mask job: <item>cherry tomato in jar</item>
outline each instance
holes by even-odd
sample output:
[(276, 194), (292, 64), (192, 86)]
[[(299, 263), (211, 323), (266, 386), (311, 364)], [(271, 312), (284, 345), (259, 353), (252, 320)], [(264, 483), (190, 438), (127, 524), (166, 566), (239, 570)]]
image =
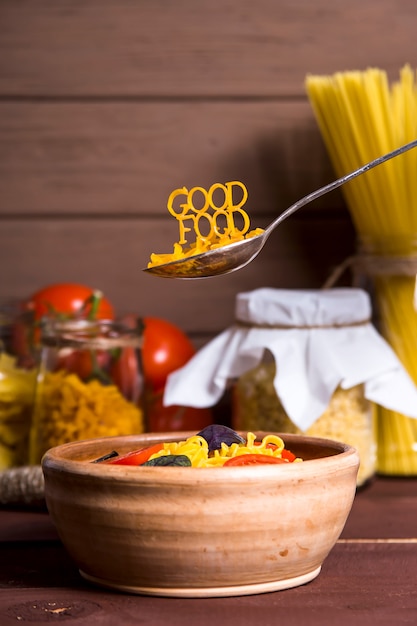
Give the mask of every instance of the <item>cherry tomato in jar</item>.
[(61, 353), (54, 370), (65, 370), (69, 373), (75, 373), (83, 381), (87, 381), (95, 374), (100, 378), (104, 378), (106, 370), (110, 361), (110, 354), (104, 350), (90, 350), (86, 349), (76, 350), (68, 350), (64, 348)]
[(128, 346), (121, 349), (119, 354), (111, 363), (109, 372), (111, 379), (121, 392), (124, 397), (132, 401), (137, 401), (141, 395), (142, 377), (139, 370), (139, 363), (137, 357), (135, 348)]

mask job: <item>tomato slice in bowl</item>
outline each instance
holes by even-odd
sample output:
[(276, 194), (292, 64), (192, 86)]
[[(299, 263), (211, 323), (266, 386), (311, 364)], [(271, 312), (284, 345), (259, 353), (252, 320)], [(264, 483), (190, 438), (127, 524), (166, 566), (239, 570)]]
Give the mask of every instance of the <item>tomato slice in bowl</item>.
[(288, 463), (289, 461), (285, 459), (261, 454), (243, 454), (232, 457), (225, 462), (223, 466), (245, 466), (250, 465), (273, 464), (277, 464)]
[[(290, 462), (292, 462), (296, 459), (296, 455), (294, 454), (289, 450), (284, 448), (281, 452), (281, 457), (286, 460)], [(272, 443), (268, 443), (265, 448), (276, 449), (276, 444)], [(261, 445), (261, 442), (254, 442), (254, 445), (257, 446)]]

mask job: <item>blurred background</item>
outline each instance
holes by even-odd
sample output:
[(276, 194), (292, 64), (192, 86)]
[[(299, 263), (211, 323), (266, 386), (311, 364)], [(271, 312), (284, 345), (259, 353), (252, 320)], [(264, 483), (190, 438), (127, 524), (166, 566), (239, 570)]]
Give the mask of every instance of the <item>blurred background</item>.
[(244, 270), (228, 276), (200, 281), (172, 281), (146, 275), (143, 271), (152, 252), (169, 252), (178, 237), (178, 225), (166, 209), (168, 195), (177, 187), (209, 186), (215, 182), (242, 181), (250, 192), (246, 207), (254, 227), (265, 225), (295, 200), (335, 178), (305, 91), (305, 76), (378, 66), (396, 78), (403, 64), (417, 65), (415, 39), (417, 12), (414, 0), (345, 1), (337, 0), (224, 0), (220, 4), (211, 0), (72, 0), (0, 0), (0, 257), (2, 298), (24, 298), (45, 285), (60, 282), (80, 282), (102, 290), (121, 314), (130, 312), (166, 318), (181, 326), (199, 347), (232, 322), (235, 294), (258, 287), (320, 288), (332, 271), (355, 249), (354, 230), (341, 193), (334, 192), (302, 210), (277, 230), (259, 257)]

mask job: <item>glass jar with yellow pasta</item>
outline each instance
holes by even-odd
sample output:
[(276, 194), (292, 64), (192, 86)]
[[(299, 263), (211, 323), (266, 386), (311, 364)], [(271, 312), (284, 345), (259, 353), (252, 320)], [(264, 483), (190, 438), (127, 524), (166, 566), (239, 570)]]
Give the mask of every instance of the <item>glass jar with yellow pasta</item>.
[(8, 301), (0, 304), (0, 470), (26, 465), (28, 458), (28, 446), (36, 380), (36, 356), (33, 351), (30, 337), (33, 327), (30, 313), (21, 313), (18, 302)]
[(33, 419), (30, 440), (30, 464), (38, 464), (47, 449), (71, 441), (98, 437), (136, 434), (144, 431), (144, 418), (142, 406), (143, 380), (141, 365), (142, 334), (140, 330), (128, 328), (118, 323), (105, 321), (73, 320), (65, 321), (47, 320), (42, 329), (42, 345)]
[(374, 405), (365, 398), (363, 383), (344, 390), (339, 386), (333, 394), (327, 407), (320, 417), (304, 432), (290, 420), (278, 397), (274, 385), (276, 368), (275, 363), (268, 360), (240, 376), (233, 388), (233, 427), (239, 430), (257, 430), (284, 433), (292, 433), (341, 441), (357, 448), (360, 458), (360, 466), (356, 483), (360, 486), (367, 482), (375, 473), (376, 455), (376, 438), (374, 426)]

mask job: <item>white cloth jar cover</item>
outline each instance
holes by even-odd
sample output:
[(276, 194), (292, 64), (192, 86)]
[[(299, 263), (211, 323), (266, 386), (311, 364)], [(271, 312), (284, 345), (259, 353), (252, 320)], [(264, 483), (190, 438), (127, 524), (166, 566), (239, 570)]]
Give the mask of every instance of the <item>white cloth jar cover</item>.
[(206, 407), (216, 404), (230, 383), (262, 361), (266, 349), (271, 352), (276, 364), (274, 386), (281, 403), (294, 424), (302, 430), (307, 430), (323, 413), (337, 387), (345, 389), (364, 383), (366, 399), (413, 418), (417, 418), (417, 388), (392, 349), (370, 322), (372, 310), (369, 295), (361, 289), (339, 288), (324, 290), (286, 290), (262, 288), (237, 295), (235, 307), (236, 324), (224, 331), (204, 347), (184, 366), (169, 376), (164, 395), (164, 406), (175, 405)]

